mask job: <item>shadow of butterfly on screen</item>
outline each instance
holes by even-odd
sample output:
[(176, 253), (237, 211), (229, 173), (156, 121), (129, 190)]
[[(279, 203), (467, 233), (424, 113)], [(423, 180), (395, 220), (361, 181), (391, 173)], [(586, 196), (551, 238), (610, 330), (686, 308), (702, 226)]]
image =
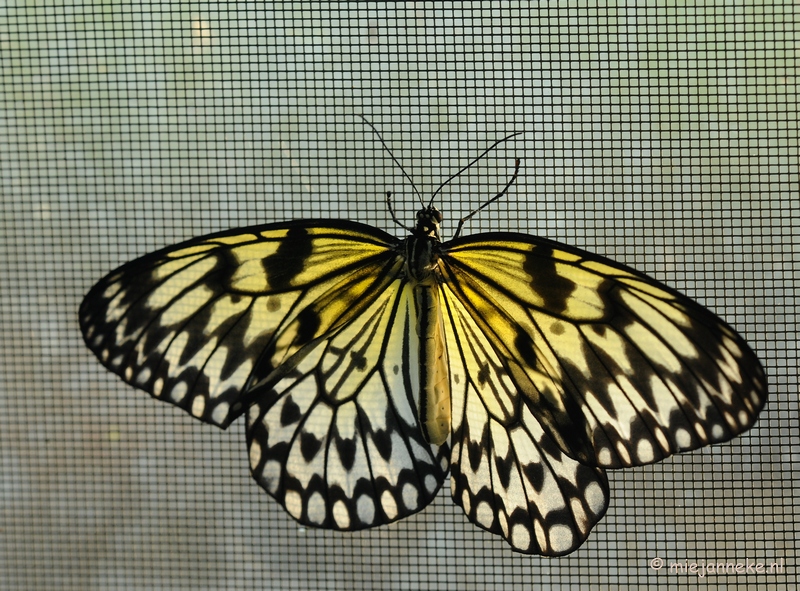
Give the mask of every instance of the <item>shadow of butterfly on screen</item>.
[(459, 236), (465, 221), (510, 190), (520, 165), (504, 189), (460, 222), (453, 240), (439, 241), (440, 213), (431, 203), (440, 190), (496, 146), (499, 141), (440, 186), (427, 205), (423, 202), (413, 229), (398, 222), (388, 193), (386, 199), (394, 221), (410, 232), (404, 240), (362, 223), (337, 220), (299, 220), (231, 230), (197, 238), (144, 256), (113, 271), (92, 288), (80, 307), (80, 324), (86, 343), (103, 365), (130, 384), (223, 429), (243, 413), (253, 478), (302, 525), (338, 530), (358, 530), (390, 523), (419, 511), (433, 500), (450, 471), (452, 497), (472, 523), (504, 538), (517, 552), (555, 556), (570, 553), (583, 543), (608, 506), (609, 489), (604, 470), (649, 464), (677, 453), (728, 440), (752, 426), (766, 399), (765, 375), (757, 358), (740, 335), (714, 314), (660, 282), (606, 258), (546, 239), (506, 231)]

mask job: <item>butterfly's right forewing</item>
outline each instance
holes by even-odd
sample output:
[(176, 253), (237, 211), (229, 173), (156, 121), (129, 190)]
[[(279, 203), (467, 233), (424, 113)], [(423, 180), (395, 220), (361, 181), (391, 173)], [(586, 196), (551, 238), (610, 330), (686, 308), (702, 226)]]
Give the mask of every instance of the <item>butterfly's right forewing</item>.
[(345, 222), (318, 224), (295, 222), (236, 230), (193, 240), (140, 258), (109, 274), (92, 289), (81, 305), (80, 320), (86, 343), (106, 367), (129, 383), (178, 406), (199, 419), (224, 427), (243, 412), (249, 402), (244, 396), (253, 386), (268, 379), (276, 368), (286, 371), (303, 356), (303, 348), (337, 329), (364, 309), (387, 284), (387, 275), (397, 257), (391, 250), (396, 239), (367, 226)]

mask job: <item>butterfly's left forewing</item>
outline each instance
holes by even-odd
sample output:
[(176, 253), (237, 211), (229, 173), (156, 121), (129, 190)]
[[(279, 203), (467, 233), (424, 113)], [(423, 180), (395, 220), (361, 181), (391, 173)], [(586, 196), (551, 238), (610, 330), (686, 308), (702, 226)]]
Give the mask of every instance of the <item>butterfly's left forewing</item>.
[(554, 442), (569, 456), (589, 466), (613, 468), (654, 463), (674, 453), (728, 440), (752, 426), (766, 399), (766, 381), (759, 361), (743, 339), (718, 317), (681, 294), (640, 273), (602, 257), (547, 240), (516, 234), (497, 233), (457, 240), (443, 245), (442, 280), (496, 353), (519, 394), (519, 403), (528, 407)]

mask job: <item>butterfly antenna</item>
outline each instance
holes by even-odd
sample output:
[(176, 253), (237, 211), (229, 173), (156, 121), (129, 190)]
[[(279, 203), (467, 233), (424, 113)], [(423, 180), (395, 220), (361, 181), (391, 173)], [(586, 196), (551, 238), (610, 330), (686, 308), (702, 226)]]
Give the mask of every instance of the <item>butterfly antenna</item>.
[(397, 217), (394, 210), (392, 203), (392, 192), (387, 190), (386, 197), (387, 206), (390, 212), (392, 219), (396, 224), (410, 232), (413, 232), (412, 228), (401, 222)]
[[(420, 193), (412, 179), (397, 158), (396, 158), (375, 126), (362, 115), (358, 114), (356, 115), (373, 131), (388, 154), (401, 171), (403, 175), (409, 182), (421, 205), (424, 207), (425, 205)], [(387, 192), (387, 204), (392, 218), (394, 222), (405, 229), (410, 230), (407, 226), (398, 220), (392, 205), (391, 196), (391, 192)]]
[[(433, 194), (428, 205), (432, 205), (435, 197), (450, 183), (483, 158), (497, 146), (523, 133), (524, 132), (515, 132), (495, 142), (482, 153), (465, 166), (442, 183), (439, 187)], [(478, 211), (501, 196), (509, 187), (507, 186), (503, 191), (470, 215), (466, 219)], [(509, 185), (513, 182), (513, 178), (509, 183)]]
[(521, 164), (521, 161), (518, 157), (515, 161), (515, 168), (513, 174), (503, 189), (496, 195), (471, 212), (459, 221), (456, 231), (452, 239), (456, 239), (459, 235), (465, 222), (507, 193), (518, 177)]

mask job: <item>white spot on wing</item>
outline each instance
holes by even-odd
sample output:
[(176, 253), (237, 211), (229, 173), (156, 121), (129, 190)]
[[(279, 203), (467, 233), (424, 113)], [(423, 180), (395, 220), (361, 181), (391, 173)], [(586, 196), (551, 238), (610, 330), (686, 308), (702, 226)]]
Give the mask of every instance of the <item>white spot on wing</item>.
[(429, 474), (425, 477), (424, 484), (426, 490), (430, 495), (437, 489), (438, 483), (437, 479), (432, 475)]
[(205, 398), (201, 395), (199, 395), (194, 397), (191, 408), (191, 412), (193, 416), (200, 418), (203, 416), (205, 409)]
[(657, 428), (654, 432), (655, 437), (658, 444), (662, 453), (666, 454), (670, 452), (670, 444), (664, 432), (661, 428)]
[(348, 529), (350, 526), (350, 515), (347, 506), (341, 499), (335, 502), (333, 507), (332, 514), (337, 527), (341, 529)]
[(136, 377), (136, 384), (141, 386), (146, 384), (150, 380), (152, 373), (150, 367), (143, 367), (139, 372)]
[(268, 492), (275, 494), (277, 493), (281, 476), (283, 471), (283, 467), (277, 460), (270, 460), (265, 463), (261, 473), (262, 483)]
[(109, 300), (113, 298), (117, 295), (119, 288), (119, 282), (120, 274), (117, 273), (113, 276), (108, 279), (109, 282), (105, 290), (103, 291), (102, 298), (106, 300)]
[(568, 526), (557, 524), (550, 528), (549, 533), (550, 546), (554, 552), (559, 553), (565, 552), (571, 550), (575, 544), (575, 539), (572, 531)]
[(519, 549), (526, 550), (530, 547), (531, 541), (531, 534), (527, 527), (526, 527), (521, 524), (515, 524), (510, 531), (509, 540), (512, 546)]
[(548, 548), (549, 542), (542, 523), (540, 519), (534, 519), (534, 531), (538, 546), (544, 549)]
[(696, 434), (704, 444), (708, 443), (709, 439), (707, 430), (705, 425), (701, 423), (697, 422), (694, 425)]
[(182, 402), (186, 396), (188, 392), (188, 385), (183, 381), (177, 381), (173, 386), (170, 392), (169, 396), (172, 401), (177, 404)]
[(229, 410), (229, 403), (225, 402), (220, 402), (213, 410), (211, 418), (215, 423), (220, 424), (224, 422), (227, 418)]
[(397, 504), (391, 492), (387, 490), (381, 494), (381, 506), (388, 519), (392, 520), (396, 518), (398, 514)]
[(495, 516), (490, 505), (486, 502), (480, 502), (476, 508), (475, 515), (478, 523), (486, 528), (490, 528), (493, 525)]
[(645, 439), (638, 440), (636, 447), (636, 452), (637, 458), (639, 462), (644, 464), (652, 462), (655, 458), (653, 447), (650, 441)]
[(605, 494), (601, 486), (596, 482), (591, 482), (585, 489), (583, 494), (584, 500), (595, 516), (600, 514), (605, 509), (606, 503), (606, 499)]
[(621, 461), (624, 465), (630, 465), (631, 461), (630, 455), (627, 448), (627, 441), (619, 441), (616, 446), (616, 450), (619, 457)]
[(500, 528), (502, 532), (505, 537), (509, 537), (508, 521), (505, 511), (499, 511), (495, 516), (499, 523)]
[(249, 453), (249, 459), (251, 468), (254, 469), (257, 467), (261, 459), (261, 447), (257, 440), (253, 440), (250, 446)]
[(471, 508), (471, 497), (468, 490), (466, 488), (462, 491), (461, 500), (461, 504), (466, 514), (470, 514)]
[(290, 515), (296, 519), (300, 519), (302, 515), (302, 496), (296, 491), (292, 490), (288, 490), (285, 495), (284, 500), (284, 507)]
[(317, 525), (321, 525), (324, 523), (326, 516), (326, 507), (324, 497), (318, 492), (313, 492), (308, 500), (307, 513), (308, 520), (312, 523)]
[(406, 483), (403, 487), (402, 491), (402, 495), (403, 503), (406, 508), (413, 509), (419, 507), (419, 493), (417, 487), (410, 483)]
[(691, 443), (692, 438), (690, 433), (682, 428), (680, 428), (674, 431), (674, 438), (680, 450), (681, 449), (685, 449), (689, 447)]
[(370, 525), (374, 523), (375, 517), (375, 507), (374, 500), (370, 497), (366, 495), (361, 495), (356, 502), (356, 509), (359, 520), (362, 525)]
[(248, 426), (253, 425), (258, 419), (261, 412), (261, 406), (257, 403), (250, 406), (247, 412)]
[(570, 509), (573, 515), (574, 519), (577, 524), (581, 524), (586, 522), (588, 518), (584, 509), (582, 499), (576, 497), (569, 500)]

